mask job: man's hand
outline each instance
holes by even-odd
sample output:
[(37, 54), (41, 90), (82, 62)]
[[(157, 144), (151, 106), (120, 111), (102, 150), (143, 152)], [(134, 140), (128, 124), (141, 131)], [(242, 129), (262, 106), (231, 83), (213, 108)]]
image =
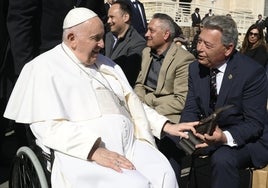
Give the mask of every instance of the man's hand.
[(227, 139), (225, 135), (221, 129), (220, 129), (217, 125), (215, 130), (211, 136), (208, 134), (204, 134), (204, 135), (197, 133), (195, 135), (204, 142), (204, 143), (196, 145), (196, 148), (202, 148), (206, 147), (210, 145), (219, 145), (219, 144), (221, 145), (226, 143), (227, 141)]
[(94, 161), (98, 164), (102, 166), (107, 167), (113, 169), (118, 172), (122, 172), (122, 168), (126, 169), (133, 170), (135, 169), (134, 165), (126, 158), (123, 156), (115, 152), (113, 152), (101, 147), (98, 147), (94, 152), (89, 160)]
[(198, 125), (199, 122), (180, 123), (178, 124), (172, 124), (168, 122), (164, 125), (163, 131), (169, 134), (174, 136), (178, 136), (188, 139), (188, 134), (186, 132), (190, 130), (195, 134), (196, 134), (196, 129), (195, 131), (194, 126)]

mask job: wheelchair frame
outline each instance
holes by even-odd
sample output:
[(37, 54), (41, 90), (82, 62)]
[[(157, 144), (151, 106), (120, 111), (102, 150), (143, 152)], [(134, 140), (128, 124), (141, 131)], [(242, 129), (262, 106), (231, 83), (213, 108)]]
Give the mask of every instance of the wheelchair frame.
[(9, 179), (9, 188), (51, 188), (51, 172), (52, 166), (54, 159), (54, 151), (44, 146), (38, 142), (28, 126), (25, 126), (25, 132), (27, 140), (27, 146), (23, 146), (18, 149), (15, 156), (10, 170)]
[(36, 155), (30, 147), (24, 146), (20, 148), (19, 148), (16, 154), (11, 170), (9, 184), (9, 188), (49, 188), (48, 182), (47, 182), (45, 173), (41, 164), (39, 160)]

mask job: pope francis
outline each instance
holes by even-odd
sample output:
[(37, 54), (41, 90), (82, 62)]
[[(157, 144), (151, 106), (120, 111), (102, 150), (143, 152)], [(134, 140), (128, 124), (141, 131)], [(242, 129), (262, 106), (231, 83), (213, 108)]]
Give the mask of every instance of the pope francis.
[(164, 117), (140, 102), (130, 86), (120, 67), (106, 57), (99, 54), (104, 45), (103, 40), (104, 31), (103, 24), (94, 12), (85, 8), (74, 8), (66, 15), (63, 25), (63, 42), (51, 50), (40, 55), (25, 65), (17, 81), (3, 116), (17, 122), (29, 124), (32, 131), (39, 143), (56, 151), (51, 176), (52, 188), (127, 188), (174, 188), (178, 187), (174, 173), (167, 159), (155, 148), (154, 137), (160, 138), (166, 134), (170, 134), (187, 138), (187, 134), (183, 133), (184, 130), (194, 130), (193, 126), (198, 122), (178, 124), (172, 124)]

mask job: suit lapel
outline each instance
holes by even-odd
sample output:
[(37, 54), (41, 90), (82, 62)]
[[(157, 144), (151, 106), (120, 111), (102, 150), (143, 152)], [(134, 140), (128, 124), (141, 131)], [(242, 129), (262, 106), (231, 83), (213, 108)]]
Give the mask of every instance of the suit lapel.
[(111, 58), (111, 59), (115, 59), (120, 56), (120, 54), (123, 49), (128, 44), (130, 40), (130, 36), (132, 32), (131, 28), (129, 28), (129, 29), (125, 35), (125, 39), (122, 41), (120, 41), (118, 45), (116, 45), (115, 49), (113, 49), (114, 41), (114, 40), (113, 36), (110, 36), (110, 40), (108, 41), (104, 41), (106, 42), (110, 42), (106, 45), (111, 49), (110, 53), (109, 53), (107, 48), (107, 51), (109, 54)]
[(111, 58), (114, 59), (119, 56), (120, 56), (120, 54), (123, 49), (124, 47), (125, 49), (125, 46), (129, 43), (130, 39), (128, 36), (129, 35), (125, 36), (127, 38), (121, 42), (120, 43), (114, 50), (112, 54)]
[[(209, 105), (210, 95), (210, 83), (209, 68), (205, 67), (200, 64), (198, 64), (200, 72), (198, 73), (199, 75), (200, 80), (199, 78), (199, 83), (193, 83), (197, 85), (198, 89), (195, 91), (200, 91), (200, 105), (203, 109), (204, 110), (203, 112), (204, 114), (202, 115), (208, 116), (211, 112), (208, 110), (210, 109)], [(194, 80), (198, 80), (198, 79), (194, 79)]]
[(225, 101), (229, 92), (232, 87), (231, 86), (235, 77), (236, 73), (236, 66), (234, 62), (235, 61), (229, 60), (227, 63), (227, 65), (223, 78), (221, 86), (219, 95), (217, 101), (217, 102), (215, 106), (216, 108), (220, 106), (224, 106), (225, 105)]

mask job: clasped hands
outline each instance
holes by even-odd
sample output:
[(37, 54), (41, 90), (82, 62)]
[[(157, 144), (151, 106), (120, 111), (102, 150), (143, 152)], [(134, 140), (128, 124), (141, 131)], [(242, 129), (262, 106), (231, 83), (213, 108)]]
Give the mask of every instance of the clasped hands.
[(201, 131), (199, 132), (200, 128), (197, 126), (199, 126), (203, 125), (199, 122), (192, 122), (188, 123), (180, 123), (178, 127), (173, 125), (168, 125), (168, 124), (164, 127), (164, 131), (170, 134), (175, 136), (179, 136), (182, 138), (189, 139), (189, 132), (190, 130), (193, 134), (195, 136), (200, 140), (200, 144), (195, 145), (196, 150), (197, 149), (206, 147), (210, 145), (215, 145), (227, 143), (227, 139), (225, 135), (221, 129), (220, 129), (217, 124), (213, 129), (209, 135), (209, 133), (205, 133)]
[(216, 145), (223, 144), (227, 143), (227, 139), (225, 135), (221, 129), (217, 126), (216, 126), (214, 131), (213, 131), (211, 135), (206, 133), (204, 134), (196, 133), (195, 136), (200, 139), (203, 143), (199, 144), (196, 145), (197, 150), (198, 148), (202, 148), (206, 147), (210, 145)]

